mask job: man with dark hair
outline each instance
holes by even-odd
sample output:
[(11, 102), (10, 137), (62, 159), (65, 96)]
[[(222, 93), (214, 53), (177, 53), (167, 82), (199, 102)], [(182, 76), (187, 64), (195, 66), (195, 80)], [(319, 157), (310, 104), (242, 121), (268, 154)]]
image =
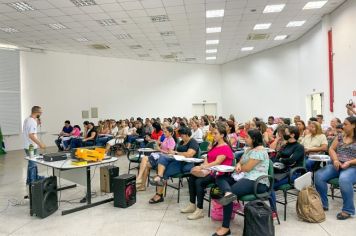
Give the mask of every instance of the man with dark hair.
[[(24, 120), (23, 127), (24, 149), (27, 156), (30, 156), (31, 154), (29, 150), (31, 145), (33, 147), (35, 156), (38, 155), (38, 148), (44, 149), (46, 148), (45, 144), (40, 141), (37, 137), (37, 127), (38, 121), (42, 113), (42, 111), (41, 107), (37, 106), (33, 106), (31, 110), (31, 115)], [(38, 172), (36, 163), (32, 161), (28, 161), (27, 176), (26, 184), (28, 185), (32, 183), (32, 182), (42, 178), (41, 176), (38, 176)]]
[(73, 132), (73, 128), (70, 124), (70, 121), (68, 120), (66, 120), (64, 124), (64, 126), (58, 137), (59, 138), (55, 140), (55, 142), (57, 146), (59, 151), (63, 151), (63, 146), (61, 146), (62, 141), (69, 140), (71, 135), (72, 130)]
[(278, 125), (276, 124), (275, 123), (275, 118), (273, 116), (269, 116), (268, 118), (267, 127), (272, 129), (273, 131), (276, 130), (276, 129)]
[(323, 131), (324, 133), (329, 127), (327, 124), (323, 123), (324, 119), (323, 121), (323, 116), (322, 114), (318, 114), (316, 118), (318, 123), (320, 124)]

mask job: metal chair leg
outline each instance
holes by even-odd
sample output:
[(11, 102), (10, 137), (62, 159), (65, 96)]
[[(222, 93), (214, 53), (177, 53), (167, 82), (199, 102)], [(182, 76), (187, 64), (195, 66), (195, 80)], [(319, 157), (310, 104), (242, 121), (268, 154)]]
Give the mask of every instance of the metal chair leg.
[(286, 221), (286, 213), (288, 200), (287, 199), (287, 191), (283, 191), (284, 195), (285, 202), (284, 203), (284, 221)]

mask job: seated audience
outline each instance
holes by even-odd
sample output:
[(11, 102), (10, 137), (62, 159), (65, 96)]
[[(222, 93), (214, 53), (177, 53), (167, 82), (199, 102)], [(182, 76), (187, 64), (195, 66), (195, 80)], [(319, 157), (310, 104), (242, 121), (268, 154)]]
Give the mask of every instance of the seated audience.
[[(231, 235), (230, 226), (230, 221), (233, 208), (232, 202), (242, 196), (254, 193), (255, 180), (259, 177), (264, 175), (268, 175), (269, 163), (269, 156), (263, 145), (263, 138), (261, 132), (255, 128), (248, 131), (248, 135), (246, 139), (246, 142), (249, 147), (245, 152), (238, 164), (236, 165), (235, 170), (237, 174), (244, 173), (243, 177), (236, 182), (233, 177), (227, 175), (217, 176), (216, 181), (217, 184), (225, 196), (218, 201), (223, 205), (223, 220), (222, 227), (218, 228), (214, 235)], [(259, 194), (268, 190), (269, 183), (268, 179), (262, 179), (260, 183), (257, 186), (257, 191)]]
[(204, 139), (206, 141), (210, 143), (211, 144), (212, 144), (214, 140), (213, 137), (213, 132), (216, 127), (216, 124), (212, 122), (213, 123), (210, 123), (208, 132), (205, 134)]
[(112, 137), (110, 127), (110, 121), (108, 120), (106, 120), (99, 126), (97, 142), (96, 143), (97, 146), (105, 146), (105, 145)]
[(238, 137), (235, 131), (235, 123), (232, 121), (230, 120), (226, 122), (227, 139), (229, 142), (229, 143), (233, 149), (236, 149), (238, 141)]
[(158, 122), (155, 122), (152, 124), (153, 130), (149, 136), (147, 133), (145, 139), (146, 143), (154, 141), (158, 141), (161, 137), (163, 134), (163, 132), (161, 126)]
[(264, 122), (260, 121), (256, 122), (257, 129), (262, 133), (263, 137), (263, 139), (265, 146), (269, 146), (274, 140), (273, 136), (273, 132), (271, 128), (267, 128), (266, 124)]
[(271, 130), (275, 131), (278, 125), (275, 123), (275, 118), (273, 116), (269, 116), (268, 118), (267, 127), (273, 129)]
[(328, 198), (327, 194), (328, 190), (328, 186), (327, 181), (334, 178), (339, 178), (339, 183), (341, 195), (342, 195), (343, 203), (342, 211), (336, 215), (338, 220), (344, 220), (349, 218), (355, 214), (354, 197), (354, 185), (356, 181), (356, 117), (347, 117), (344, 122), (343, 131), (344, 129), (344, 134), (339, 134), (334, 140), (329, 150), (329, 154), (332, 160), (332, 163), (317, 171), (315, 175), (315, 182), (316, 188), (320, 195), (324, 210), (328, 211)]
[(116, 144), (123, 144), (125, 139), (128, 134), (128, 130), (129, 128), (125, 120), (122, 120), (117, 134), (113, 139), (109, 140), (106, 144), (106, 153), (109, 153), (110, 149), (110, 148)]
[(231, 166), (234, 158), (231, 146), (230, 147), (229, 142), (227, 139), (227, 132), (224, 124), (217, 124), (217, 129), (215, 129), (213, 133), (214, 139), (214, 143), (212, 147), (209, 151), (202, 165), (194, 167), (191, 171), (192, 175), (188, 180), (189, 186), (190, 203), (185, 208), (181, 209), (181, 213), (192, 213), (186, 217), (190, 220), (195, 220), (204, 217), (203, 210), (203, 205), (205, 192), (205, 188), (210, 184), (215, 182), (215, 175), (225, 175), (225, 173), (215, 173), (207, 170), (207, 168), (218, 165), (227, 165)]
[(73, 127), (73, 131), (71, 133), (70, 139), (66, 140), (62, 142), (63, 144), (63, 149), (66, 151), (70, 150), (71, 146), (70, 148), (70, 143), (72, 138), (77, 138), (81, 136), (81, 129), (79, 125), (74, 125)]
[[(308, 128), (308, 129), (310, 133), (304, 137), (304, 138), (301, 143), (304, 147), (306, 156), (310, 155), (311, 154), (320, 154), (326, 152), (328, 147), (328, 143), (326, 137), (322, 132), (321, 128), (320, 123), (314, 121), (313, 120)], [(308, 171), (312, 171), (315, 166), (316, 168), (316, 164), (320, 164), (320, 162), (316, 162), (308, 159), (306, 161), (306, 167)]]
[(303, 120), (300, 120), (296, 122), (296, 125), (298, 129), (299, 133), (299, 137), (298, 142), (301, 143), (302, 139), (305, 137), (306, 133), (306, 126)]
[(169, 126), (164, 129), (165, 140), (161, 143), (160, 142), (160, 146), (156, 145), (156, 150), (160, 151), (160, 153), (152, 153), (149, 157), (147, 156), (143, 156), (141, 160), (139, 171), (136, 180), (137, 187), (137, 191), (144, 191), (146, 190), (146, 186), (147, 178), (151, 169), (151, 168), (156, 169), (158, 164), (158, 160), (161, 156), (165, 156), (165, 154), (170, 154), (172, 153), (174, 149), (176, 144), (174, 139), (173, 136), (174, 132), (172, 127)]
[(287, 126), (284, 124), (280, 125), (279, 125), (277, 129), (276, 137), (272, 143), (271, 143), (269, 147), (277, 152), (279, 152), (282, 146), (285, 145), (286, 141), (284, 139), (285, 129), (289, 126)]
[(324, 123), (323, 115), (321, 114), (317, 115), (317, 121), (321, 126), (323, 132), (327, 132), (326, 131), (329, 127), (328, 125)]
[(68, 120), (66, 120), (63, 127), (61, 133), (60, 131), (59, 136), (57, 140), (55, 140), (55, 142), (58, 148), (58, 150), (62, 151), (64, 149), (63, 146), (63, 141), (68, 141), (70, 138), (71, 132), (73, 131), (73, 127), (70, 125), (70, 121)]
[(333, 118), (330, 122), (330, 126), (325, 132), (326, 137), (327, 137), (328, 143), (330, 146), (334, 138), (338, 135), (337, 126), (341, 124), (341, 120), (338, 118)]
[(350, 101), (347, 105), (346, 103), (347, 113), (349, 116), (356, 116), (356, 111), (355, 106), (352, 100), (350, 100)]
[[(170, 177), (177, 174), (182, 173), (186, 173), (190, 172), (194, 165), (193, 163), (178, 161), (170, 157), (161, 156), (158, 160), (158, 167), (157, 174), (150, 183), (157, 186), (156, 193), (149, 201), (150, 204), (154, 204), (159, 203), (164, 201), (163, 195), (164, 185), (166, 180)], [(199, 145), (195, 139), (190, 138), (191, 134), (191, 130), (187, 127), (181, 127), (178, 132), (182, 140), (178, 147), (177, 146), (177, 151), (173, 152), (172, 154), (183, 156), (186, 158), (193, 158), (198, 154), (199, 150)]]
[(97, 132), (94, 127), (94, 123), (85, 121), (83, 124), (84, 124), (84, 137), (83, 139), (79, 138), (72, 138), (71, 140), (70, 147), (72, 148), (76, 148), (86, 146), (91, 146), (95, 145), (96, 138), (97, 136)]

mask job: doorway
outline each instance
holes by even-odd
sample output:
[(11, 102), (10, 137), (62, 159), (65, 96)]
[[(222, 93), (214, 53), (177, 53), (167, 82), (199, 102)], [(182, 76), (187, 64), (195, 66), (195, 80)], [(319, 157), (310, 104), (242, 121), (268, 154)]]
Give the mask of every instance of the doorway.
[(216, 116), (217, 114), (217, 103), (196, 103), (192, 104), (192, 114), (197, 116), (210, 115)]
[(307, 116), (308, 118), (312, 117), (316, 117), (316, 115), (321, 114), (323, 114), (323, 93), (316, 93), (307, 96)]

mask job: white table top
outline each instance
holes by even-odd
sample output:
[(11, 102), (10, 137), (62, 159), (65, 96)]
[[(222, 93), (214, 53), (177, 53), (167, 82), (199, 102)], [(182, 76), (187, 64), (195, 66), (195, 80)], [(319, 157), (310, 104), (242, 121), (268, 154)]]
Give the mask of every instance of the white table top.
[(36, 156), (32, 158), (26, 156), (25, 159), (28, 160), (34, 161), (35, 163), (57, 169), (64, 170), (72, 169), (81, 168), (85, 167), (90, 166), (102, 165), (112, 163), (118, 160), (118, 158), (114, 157), (109, 158), (111, 159), (106, 159), (100, 162), (88, 162), (88, 164), (79, 166), (73, 165), (71, 163), (72, 159), (70, 159), (59, 161), (49, 162), (45, 161), (42, 159), (37, 159), (40, 158), (44, 158), (41, 156)]

